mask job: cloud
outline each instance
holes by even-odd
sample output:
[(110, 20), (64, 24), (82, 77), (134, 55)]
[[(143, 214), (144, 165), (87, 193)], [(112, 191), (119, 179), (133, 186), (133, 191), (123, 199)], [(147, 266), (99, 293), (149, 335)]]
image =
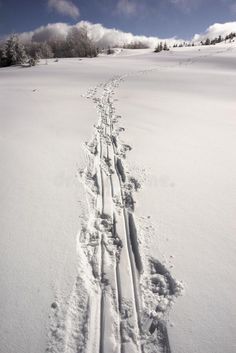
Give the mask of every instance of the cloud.
[(69, 0), (48, 0), (48, 5), (49, 9), (51, 9), (59, 13), (60, 14), (68, 16), (74, 19), (78, 18), (80, 14), (79, 9), (74, 3)]
[[(174, 38), (161, 39), (157, 37), (151, 37), (134, 35), (131, 33), (123, 32), (114, 28), (112, 29), (107, 28), (100, 24), (93, 24), (89, 22), (85, 21), (81, 21), (73, 26), (79, 28), (84, 27), (87, 29), (88, 35), (96, 44), (100, 48), (111, 46), (121, 46), (129, 44), (135, 42), (140, 41), (152, 48), (154, 48), (161, 40), (171, 44), (182, 41)], [(67, 34), (72, 26), (65, 23), (55, 23), (53, 24), (49, 24), (46, 26), (42, 26), (30, 32), (26, 32), (19, 34), (20, 38), (24, 42), (32, 41), (30, 40), (41, 42), (49, 40), (58, 39), (62, 39), (66, 38)]]
[(131, 0), (119, 0), (116, 7), (116, 12), (122, 15), (131, 16), (136, 14), (138, 9), (137, 3), (135, 1)]
[(206, 39), (206, 38), (213, 39), (219, 36), (220, 35), (223, 37), (231, 33), (232, 32), (236, 32), (236, 22), (227, 22), (227, 23), (220, 24), (222, 23), (216, 23), (207, 28), (205, 32), (200, 34), (195, 34), (194, 38), (192, 39), (196, 42), (199, 42)]
[(136, 41), (141, 41), (151, 47), (156, 46), (159, 39), (156, 37), (136, 36), (131, 33), (123, 32), (119, 30), (115, 29), (111, 29), (104, 27), (100, 24), (92, 24), (88, 22), (82, 21), (76, 25), (80, 28), (82, 26), (87, 28), (88, 34), (91, 39), (96, 42), (99, 47), (116, 46), (122, 46), (126, 44), (129, 44)]
[[(42, 42), (55, 39), (65, 39), (68, 33), (70, 26), (65, 23), (56, 23), (52, 24), (48, 24), (47, 26), (42, 26), (38, 28), (34, 31), (29, 33), (32, 34), (31, 39), (34, 41), (38, 42)], [(27, 33), (23, 33), (26, 39), (27, 37)]]

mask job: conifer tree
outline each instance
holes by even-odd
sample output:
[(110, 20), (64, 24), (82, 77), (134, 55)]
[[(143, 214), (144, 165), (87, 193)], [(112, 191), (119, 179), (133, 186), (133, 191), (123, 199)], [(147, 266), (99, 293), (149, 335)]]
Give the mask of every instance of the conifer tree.
[(24, 46), (21, 44), (17, 35), (13, 34), (9, 38), (6, 42), (3, 49), (2, 54), (2, 60), (4, 64), (4, 65), (8, 66), (13, 65), (25, 63), (27, 59), (27, 57)]
[(166, 42), (165, 41), (163, 48), (164, 51), (168, 51), (169, 49)]

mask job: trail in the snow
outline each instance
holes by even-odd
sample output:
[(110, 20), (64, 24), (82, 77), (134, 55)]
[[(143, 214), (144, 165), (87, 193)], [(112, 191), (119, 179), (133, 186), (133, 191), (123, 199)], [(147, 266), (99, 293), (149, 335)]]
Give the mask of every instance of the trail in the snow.
[(91, 141), (85, 144), (87, 163), (85, 170), (78, 172), (87, 192), (89, 215), (88, 224), (83, 227), (78, 237), (77, 249), (78, 255), (78, 272), (74, 287), (69, 300), (64, 306), (60, 302), (54, 305), (49, 341), (47, 351), (52, 353), (171, 353), (166, 324), (166, 316), (173, 300), (178, 296), (181, 290), (181, 286), (160, 262), (147, 256), (141, 248), (134, 213), (134, 193), (139, 187), (139, 182), (126, 171), (125, 161), (127, 152), (131, 150), (130, 146), (120, 141), (120, 135), (124, 129), (119, 123), (121, 117), (116, 114), (113, 97), (116, 89), (125, 77), (119, 76), (112, 79), (89, 90), (86, 97), (93, 100), (96, 105), (98, 116), (98, 122), (94, 129), (94, 133)]

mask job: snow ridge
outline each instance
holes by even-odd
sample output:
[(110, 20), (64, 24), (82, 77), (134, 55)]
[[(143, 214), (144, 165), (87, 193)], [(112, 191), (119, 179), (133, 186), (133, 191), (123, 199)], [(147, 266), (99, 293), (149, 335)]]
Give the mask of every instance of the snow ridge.
[(87, 225), (83, 227), (78, 237), (77, 245), (78, 261), (78, 274), (69, 301), (64, 305), (59, 303), (54, 305), (47, 352), (54, 353), (161, 353), (171, 353), (166, 324), (166, 316), (171, 305), (175, 298), (181, 293), (182, 285), (173, 278), (168, 270), (157, 260), (148, 257), (144, 252), (141, 245), (135, 221), (134, 211), (135, 207), (134, 192), (138, 190), (140, 186), (139, 182), (127, 172), (125, 164), (126, 154), (132, 149), (129, 145), (121, 143), (119, 136), (124, 129), (119, 124), (121, 117), (116, 114), (114, 103), (115, 90), (126, 76), (118, 76), (89, 90), (85, 97), (92, 99), (96, 106), (99, 119), (94, 131), (92, 139), (84, 145), (87, 157), (87, 164), (84, 170), (79, 171), (79, 176), (86, 189), (89, 208), (89, 220)]

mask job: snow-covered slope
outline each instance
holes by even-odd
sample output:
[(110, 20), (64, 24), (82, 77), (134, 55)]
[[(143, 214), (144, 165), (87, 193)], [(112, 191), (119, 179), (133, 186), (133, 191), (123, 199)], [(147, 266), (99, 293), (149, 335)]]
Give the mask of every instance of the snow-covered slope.
[[(198, 352), (234, 352), (236, 343), (234, 333), (236, 325), (235, 294), (236, 284), (234, 272), (236, 243), (235, 238), (236, 224), (235, 220), (236, 198), (235, 140), (236, 136), (235, 124), (236, 108), (236, 71), (235, 50), (226, 51), (216, 54), (213, 47), (204, 51), (203, 58), (189, 50), (189, 59), (180, 60), (180, 65), (167, 70), (160, 69), (142, 77), (142, 84), (139, 77), (133, 77), (123, 85), (118, 94), (119, 101), (117, 107), (122, 116), (126, 116), (125, 123), (127, 132), (124, 137), (134, 148), (129, 157), (129, 162), (137, 168), (145, 166), (147, 175), (143, 190), (137, 195), (136, 215), (140, 215), (140, 224), (147, 223), (148, 230), (144, 227), (143, 236), (148, 232), (153, 256), (159, 256), (173, 267), (171, 272), (179, 279), (183, 279), (185, 286), (185, 295), (177, 301), (170, 315), (171, 325), (169, 331), (172, 351), (180, 353)], [(154, 223), (155, 233), (149, 225)], [(145, 218), (151, 216), (151, 223)]]
[[(98, 123), (99, 116), (108, 110), (120, 116), (117, 127), (122, 130), (116, 148), (121, 148), (123, 143), (133, 150), (123, 160), (126, 177), (140, 182), (141, 190), (133, 195), (135, 202), (134, 220), (140, 242), (139, 249), (144, 264), (149, 255), (158, 260), (171, 275), (184, 282), (185, 292), (170, 311), (168, 329), (171, 351), (177, 353), (230, 353), (234, 352), (236, 317), (234, 293), (236, 289), (234, 277), (235, 259), (235, 229), (234, 212), (236, 204), (235, 125), (236, 50), (233, 43), (207, 47), (179, 48), (166, 53), (154, 54), (150, 50), (117, 52), (114, 56), (100, 57), (93, 59), (65, 59), (32, 68), (5, 68), (0, 70), (1, 140), (0, 209), (1, 213), (0, 280), (1, 296), (0, 353), (45, 352), (46, 346), (53, 352), (76, 351), (76, 344), (68, 334), (74, 332), (76, 315), (57, 311), (58, 307), (82, 305), (81, 291), (77, 294), (75, 285), (80, 268), (85, 293), (96, 289), (86, 268), (86, 257), (77, 236), (81, 228), (91, 230), (91, 214), (101, 213), (99, 197), (97, 203), (89, 199), (90, 209), (87, 205), (88, 189), (82, 188), (88, 184), (88, 163), (95, 170), (101, 165), (106, 169), (102, 161), (85, 156), (82, 144), (94, 137), (93, 125)], [(119, 271), (129, 261), (127, 273), (122, 275), (121, 289), (133, 297), (133, 303), (137, 308), (139, 296), (135, 283), (139, 281), (134, 269), (136, 260), (125, 255)], [(105, 197), (104, 207), (128, 207), (117, 197), (109, 198), (108, 179), (103, 184)], [(108, 342), (114, 333), (104, 329), (102, 335), (104, 352), (114, 346), (115, 338)], [(104, 145), (115, 135), (112, 129), (108, 134), (109, 121), (101, 121), (102, 125), (96, 131), (105, 131)], [(101, 322), (89, 326), (90, 342), (96, 342), (96, 330), (104, 326)], [(119, 212), (115, 211), (119, 231), (123, 223)], [(118, 179), (114, 175), (112, 184), (119, 195)], [(134, 282), (134, 292), (125, 284), (131, 277)], [(107, 282), (112, 283), (112, 272), (106, 270)], [(145, 283), (141, 281), (141, 296), (145, 296)], [(103, 104), (97, 107), (98, 116), (93, 102), (99, 105), (100, 96)], [(83, 183), (79, 183), (78, 172), (83, 169), (81, 173)], [(80, 328), (73, 337), (82, 337)], [(104, 233), (98, 225), (96, 220), (96, 231)], [(131, 342), (124, 351), (133, 350)], [(129, 249), (129, 245), (123, 238), (124, 248)], [(108, 318), (113, 309), (103, 315)], [(60, 339), (68, 340), (58, 346)], [(59, 324), (59, 335), (54, 325)], [(124, 223), (129, 215), (129, 211), (124, 217)], [(49, 346), (47, 334), (51, 334)], [(108, 147), (110, 157), (113, 152)], [(116, 164), (109, 167), (115, 170)]]

